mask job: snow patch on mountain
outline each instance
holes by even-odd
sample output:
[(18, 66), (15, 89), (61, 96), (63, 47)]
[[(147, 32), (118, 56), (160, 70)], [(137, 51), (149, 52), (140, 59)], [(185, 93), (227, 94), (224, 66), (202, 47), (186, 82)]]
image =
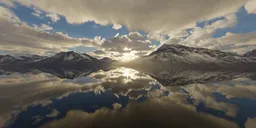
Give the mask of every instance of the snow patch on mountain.
[(170, 64), (177, 63), (189, 64), (206, 63), (225, 64), (245, 63), (253, 62), (255, 61), (251, 59), (243, 56), (238, 55), (234, 53), (222, 52), (222, 51), (206, 49), (202, 48), (196, 48), (179, 45), (171, 45), (163, 44), (159, 49), (147, 56), (140, 58), (144, 61), (148, 60), (149, 61), (155, 62), (160, 61), (166, 63), (172, 63)]

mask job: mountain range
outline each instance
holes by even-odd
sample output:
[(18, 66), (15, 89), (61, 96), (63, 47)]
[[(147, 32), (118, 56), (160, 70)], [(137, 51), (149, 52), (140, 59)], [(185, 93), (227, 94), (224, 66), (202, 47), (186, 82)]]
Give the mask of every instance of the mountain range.
[(229, 70), (252, 71), (256, 71), (256, 61), (253, 56), (252, 52), (248, 53), (244, 55), (240, 55), (233, 53), (227, 52), (223, 52), (218, 50), (214, 50), (202, 48), (197, 48), (189, 47), (181, 45), (169, 45), (165, 44), (158, 48), (157, 50), (146, 56), (140, 57), (128, 63), (129, 66), (136, 69), (149, 71), (151, 72), (156, 71), (158, 72), (164, 70), (174, 70), (172, 69), (179, 70), (189, 69), (202, 70), (217, 70), (222, 69)]
[(243, 56), (251, 58), (256, 58), (256, 49), (252, 50), (248, 52)]
[[(164, 44), (155, 51), (148, 55), (140, 57), (122, 65), (125, 66), (140, 69), (152, 72), (155, 71), (169, 70), (176, 69), (174, 70), (193, 69), (207, 70), (226, 69), (232, 70), (251, 71), (255, 71), (256, 66), (256, 49), (249, 52), (243, 55), (239, 55), (234, 53), (227, 52), (223, 52), (218, 50), (214, 50), (202, 48), (197, 48), (189, 47), (181, 45), (172, 45)], [(118, 62), (109, 58), (98, 59), (91, 56), (85, 53), (78, 53), (71, 51), (68, 52), (62, 52), (58, 53), (53, 56), (49, 57), (35, 55), (27, 57), (28, 56), (15, 57), (8, 55), (0, 55), (0, 65), (19, 65), (31, 67), (37, 66), (44, 67), (57, 67), (55, 66), (64, 67), (74, 67), (99, 68)]]
[(140, 57), (127, 63), (118, 63), (118, 61), (107, 58), (98, 59), (84, 53), (78, 53), (71, 51), (58, 53), (51, 57), (37, 56), (36, 55), (28, 57), (23, 56), (21, 57), (13, 57), (9, 55), (0, 55), (0, 74), (10, 74), (16, 72), (22, 73), (31, 72), (43, 72), (52, 74), (61, 78), (72, 79), (81, 76), (85, 76), (93, 72), (100, 70), (107, 70), (121, 66), (129, 67), (149, 75), (164, 85), (170, 86), (177, 85), (182, 85), (194, 83), (202, 83), (223, 80), (227, 80), (240, 77), (249, 77), (255, 79), (256, 73), (256, 62), (255, 49), (243, 55), (239, 55), (234, 53), (224, 52), (217, 50), (213, 50), (201, 48), (196, 48), (179, 45), (169, 45), (165, 44), (149, 55)]

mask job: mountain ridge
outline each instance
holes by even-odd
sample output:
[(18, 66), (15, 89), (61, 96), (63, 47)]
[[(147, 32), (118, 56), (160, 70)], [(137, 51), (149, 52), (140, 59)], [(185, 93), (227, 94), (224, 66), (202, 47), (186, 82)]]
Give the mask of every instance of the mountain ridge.
[(254, 49), (244, 54), (245, 57), (254, 58), (256, 59), (256, 49)]
[(150, 54), (146, 56), (140, 57), (135, 60), (128, 63), (129, 66), (135, 68), (140, 69), (145, 69), (149, 70), (150, 69), (154, 70), (173, 69), (195, 69), (202, 70), (206, 69), (208, 70), (227, 69), (231, 70), (232, 67), (234, 70), (238, 70), (234, 68), (240, 68), (242, 70), (247, 70), (249, 71), (252, 67), (255, 71), (255, 68), (256, 60), (233, 53), (228, 52), (224, 52), (217, 50), (208, 49), (202, 48), (196, 48), (180, 45), (174, 45), (164, 44), (155, 51)]

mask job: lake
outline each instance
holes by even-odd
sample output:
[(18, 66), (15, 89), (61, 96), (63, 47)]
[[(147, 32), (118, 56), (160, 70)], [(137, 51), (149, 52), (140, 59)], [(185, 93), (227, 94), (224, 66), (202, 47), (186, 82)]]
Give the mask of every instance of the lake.
[[(226, 73), (224, 78), (222, 73), (197, 73), (199, 72), (182, 73), (190, 77), (181, 79), (177, 73), (169, 74), (165, 72), (160, 73), (161, 79), (149, 73), (143, 73), (133, 69), (121, 67), (115, 69), (92, 71), (67, 71), (63, 72), (55, 71), (40, 71), (18, 72), (5, 73), (0, 75), (0, 127), (7, 128), (32, 128), (37, 127), (48, 128), (113, 127), (148, 127), (203, 128), (253, 128), (256, 124), (256, 84), (255, 77), (248, 77), (245, 75), (236, 75), (232, 77)], [(162, 81), (167, 78), (169, 81)]]

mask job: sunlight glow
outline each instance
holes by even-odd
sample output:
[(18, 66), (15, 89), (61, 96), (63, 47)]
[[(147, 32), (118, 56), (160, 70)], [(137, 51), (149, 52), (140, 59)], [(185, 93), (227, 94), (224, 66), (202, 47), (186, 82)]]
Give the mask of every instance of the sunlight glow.
[(123, 76), (124, 76), (128, 79), (129, 79), (130, 73), (129, 74), (130, 71), (126, 69), (123, 71)]
[(123, 61), (128, 61), (138, 58), (138, 57), (139, 56), (135, 55), (136, 51), (132, 51), (128, 53), (123, 53), (122, 57), (120, 57), (120, 60)]

